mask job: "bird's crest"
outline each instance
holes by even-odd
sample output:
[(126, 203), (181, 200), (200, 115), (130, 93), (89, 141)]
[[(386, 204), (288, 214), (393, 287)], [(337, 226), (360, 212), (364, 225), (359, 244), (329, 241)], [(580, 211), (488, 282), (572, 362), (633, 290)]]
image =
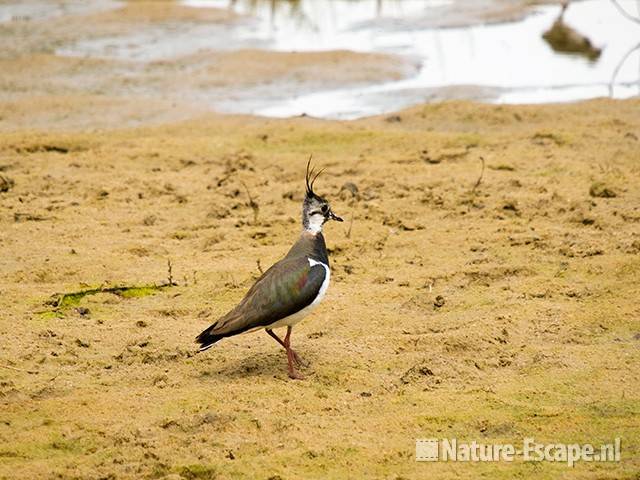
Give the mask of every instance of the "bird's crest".
[(306, 178), (305, 176), (306, 184), (306, 193), (307, 197), (313, 197), (317, 195), (313, 191), (314, 182), (315, 182), (319, 175), (323, 172), (324, 168), (319, 170), (318, 172), (314, 174), (315, 167), (310, 166), (312, 158), (312, 155), (310, 155), (307, 165), (306, 170)]

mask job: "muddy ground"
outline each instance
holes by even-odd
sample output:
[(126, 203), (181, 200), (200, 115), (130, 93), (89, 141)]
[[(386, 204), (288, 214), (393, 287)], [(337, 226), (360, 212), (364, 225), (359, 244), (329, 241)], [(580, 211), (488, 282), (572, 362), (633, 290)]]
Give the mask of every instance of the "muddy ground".
[[(0, 335), (0, 477), (7, 478), (412, 478), (517, 478), (637, 478), (639, 454), (640, 220), (639, 168), (640, 100), (600, 100), (560, 106), (489, 106), (470, 103), (443, 103), (351, 123), (303, 119), (279, 120), (210, 115), (171, 125), (95, 132), (20, 130), (0, 135), (0, 166), (7, 191), (0, 194)], [(204, 354), (195, 354), (194, 336), (238, 301), (260, 271), (282, 256), (298, 234), (305, 162), (310, 153), (326, 170), (316, 187), (347, 221), (325, 228), (333, 270), (332, 284), (322, 306), (294, 330), (294, 344), (310, 363), (305, 382), (287, 379), (285, 355), (265, 333), (255, 333), (226, 340)], [(573, 468), (553, 463), (416, 463), (413, 442), (422, 437), (453, 437), (490, 443), (519, 442), (530, 435), (543, 442), (605, 443), (622, 437), (621, 463), (582, 463)], [(129, 291), (51, 298), (55, 294), (110, 287), (134, 287)]]

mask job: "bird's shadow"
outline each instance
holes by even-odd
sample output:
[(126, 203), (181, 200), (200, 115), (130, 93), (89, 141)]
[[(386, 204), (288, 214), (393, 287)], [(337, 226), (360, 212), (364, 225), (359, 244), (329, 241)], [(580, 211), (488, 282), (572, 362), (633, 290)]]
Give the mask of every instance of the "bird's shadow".
[[(268, 377), (279, 378), (283, 380), (288, 380), (287, 362), (286, 351), (282, 350), (277, 352), (271, 353), (257, 352), (241, 357), (229, 359), (224, 362), (217, 365), (213, 365), (214, 361), (203, 367), (200, 373), (201, 378), (233, 379), (242, 378), (261, 377), (265, 378)], [(313, 367), (310, 365), (304, 368), (298, 368), (304, 376), (313, 374)]]

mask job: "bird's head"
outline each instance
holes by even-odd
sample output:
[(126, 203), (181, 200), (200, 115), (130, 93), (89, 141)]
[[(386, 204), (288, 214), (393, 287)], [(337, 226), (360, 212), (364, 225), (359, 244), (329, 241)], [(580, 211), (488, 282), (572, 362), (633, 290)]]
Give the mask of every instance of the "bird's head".
[(315, 181), (322, 172), (322, 169), (314, 174), (314, 168), (310, 168), (311, 156), (307, 164), (306, 175), (306, 194), (303, 202), (302, 215), (303, 226), (305, 230), (315, 234), (321, 231), (325, 222), (332, 220), (342, 222), (343, 219), (334, 214), (328, 201), (314, 192), (313, 188)]

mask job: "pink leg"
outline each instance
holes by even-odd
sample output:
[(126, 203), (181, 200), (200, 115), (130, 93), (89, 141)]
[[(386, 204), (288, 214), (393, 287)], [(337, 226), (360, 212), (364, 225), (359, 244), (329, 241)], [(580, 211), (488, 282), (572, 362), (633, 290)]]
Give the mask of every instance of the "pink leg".
[(301, 380), (305, 377), (297, 372), (294, 366), (294, 353), (290, 346), (290, 338), (292, 330), (292, 326), (288, 326), (286, 335), (283, 343), (287, 353), (288, 364), (288, 368), (289, 378)]
[[(293, 353), (293, 357), (295, 362), (298, 367), (307, 367), (308, 363), (303, 360), (302, 359), (297, 353), (295, 350), (291, 349)], [(269, 329), (266, 329), (266, 332), (280, 344), (283, 348), (287, 349), (284, 342), (278, 337), (276, 333)]]

